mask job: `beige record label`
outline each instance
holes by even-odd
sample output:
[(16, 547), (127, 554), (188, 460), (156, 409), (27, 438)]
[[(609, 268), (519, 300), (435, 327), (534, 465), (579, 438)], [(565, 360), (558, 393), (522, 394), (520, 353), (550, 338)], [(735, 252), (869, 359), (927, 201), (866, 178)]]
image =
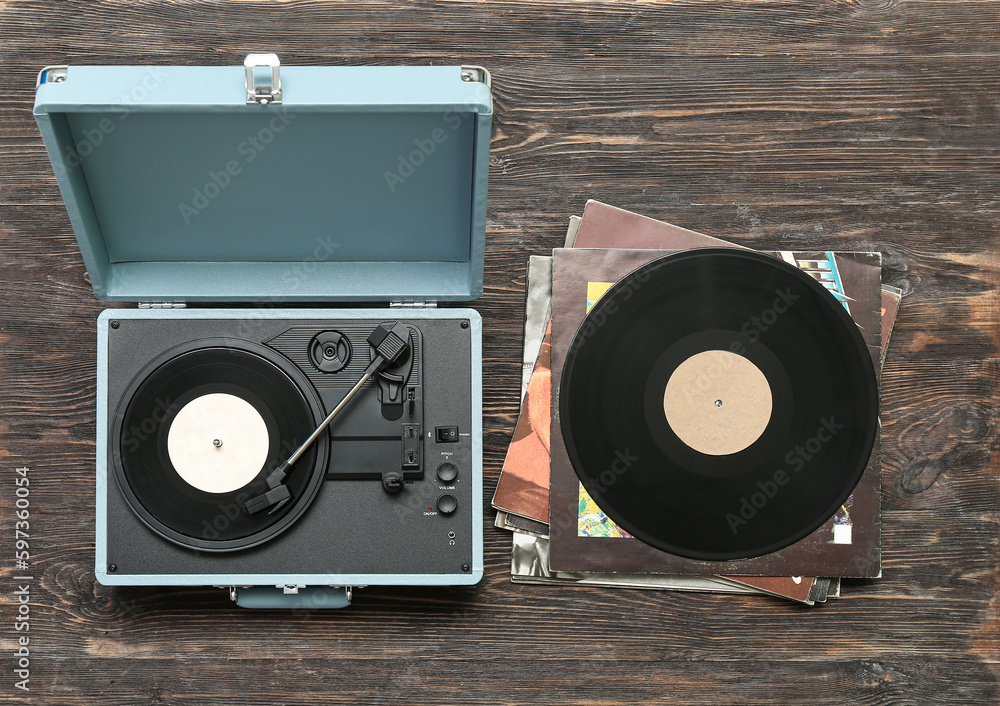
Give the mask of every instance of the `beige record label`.
[(260, 413), (248, 402), (237, 396), (221, 393), (212, 393), (193, 399), (178, 412), (168, 431), (167, 446), (168, 456), (174, 468), (184, 481), (197, 489), (210, 493), (226, 493), (242, 488), (253, 480), (266, 462), (269, 445), (267, 427)]
[(747, 448), (759, 438), (766, 428), (771, 416), (772, 406), (772, 393), (767, 379), (757, 366), (745, 357), (725, 350), (710, 350), (693, 355), (678, 366), (669, 378), (664, 392), (663, 405), (667, 422), (679, 439), (690, 447), (706, 455), (719, 456), (737, 453)]

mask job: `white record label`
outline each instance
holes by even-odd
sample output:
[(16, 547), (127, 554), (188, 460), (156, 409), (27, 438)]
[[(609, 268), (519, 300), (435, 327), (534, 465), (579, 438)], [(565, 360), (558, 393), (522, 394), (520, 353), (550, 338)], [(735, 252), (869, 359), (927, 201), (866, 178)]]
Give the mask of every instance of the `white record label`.
[(682, 442), (703, 454), (717, 456), (738, 453), (753, 444), (764, 432), (770, 420), (773, 402), (770, 386), (765, 376), (753, 362), (735, 353), (721, 350), (709, 350), (694, 355), (682, 362), (670, 376), (664, 394), (664, 411), (669, 425)]
[(167, 449), (170, 462), (184, 481), (197, 489), (210, 493), (226, 493), (242, 488), (253, 480), (266, 462), (269, 445), (268, 431), (262, 416), (250, 403), (239, 397), (223, 393), (212, 393), (194, 399), (181, 408), (168, 430)]

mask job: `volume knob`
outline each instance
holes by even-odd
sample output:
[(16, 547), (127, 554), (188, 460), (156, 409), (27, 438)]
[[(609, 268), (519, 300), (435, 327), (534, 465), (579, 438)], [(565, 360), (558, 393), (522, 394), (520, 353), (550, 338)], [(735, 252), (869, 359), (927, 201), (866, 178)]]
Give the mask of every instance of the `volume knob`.
[(456, 497), (448, 492), (438, 497), (437, 502), (437, 509), (444, 515), (451, 515), (457, 508), (458, 503)]

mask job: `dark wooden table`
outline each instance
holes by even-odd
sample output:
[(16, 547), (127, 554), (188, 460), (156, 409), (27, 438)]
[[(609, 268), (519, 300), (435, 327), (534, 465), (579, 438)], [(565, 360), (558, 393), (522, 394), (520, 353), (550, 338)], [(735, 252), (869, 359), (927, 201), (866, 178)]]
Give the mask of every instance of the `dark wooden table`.
[[(11, 0), (0, 4), (0, 282), (0, 547), (7, 558), (0, 562), (0, 699), (60, 703), (222, 703), (715, 702), (997, 702), (1000, 671), (1000, 466), (993, 452), (998, 432), (1000, 218), (1000, 5), (989, 1), (889, 0), (602, 2), (162, 2)], [(247, 51), (276, 51), (285, 64), (485, 64), (494, 74), (495, 113), (491, 163), (485, 296), (474, 304), (484, 316), (486, 493), (487, 506), (516, 420), (526, 261), (560, 244), (567, 219), (592, 197), (756, 248), (878, 250), (884, 253), (884, 280), (905, 290), (883, 377), (883, 579), (845, 582), (843, 598), (812, 609), (768, 598), (511, 585), (508, 534), (486, 526), (486, 577), (474, 590), (362, 589), (350, 609), (303, 616), (235, 609), (222, 591), (101, 587), (94, 579), (95, 317), (105, 305), (94, 298), (31, 111), (36, 71), (46, 63), (239, 65)], [(31, 468), (31, 692), (14, 689), (15, 613), (13, 510), (16, 466)]]

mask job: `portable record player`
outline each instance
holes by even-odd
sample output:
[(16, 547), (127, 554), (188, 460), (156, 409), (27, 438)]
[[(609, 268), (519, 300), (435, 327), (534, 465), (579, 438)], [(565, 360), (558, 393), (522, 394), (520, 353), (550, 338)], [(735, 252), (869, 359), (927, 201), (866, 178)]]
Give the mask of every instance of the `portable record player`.
[[(96, 577), (105, 585), (225, 586), (239, 606), (335, 608), (350, 603), (351, 587), (371, 585), (469, 585), (482, 578), (481, 318), (474, 309), (437, 307), (437, 302), (474, 300), (482, 291), (487, 176), (492, 104), (487, 70), (477, 67), (280, 67), (276, 55), (248, 55), (243, 67), (49, 67), (40, 71), (34, 111), (97, 297), (139, 305), (105, 310), (98, 319), (96, 529)], [(321, 308), (335, 302), (369, 302), (368, 308)], [(244, 301), (243, 308), (213, 306)]]

